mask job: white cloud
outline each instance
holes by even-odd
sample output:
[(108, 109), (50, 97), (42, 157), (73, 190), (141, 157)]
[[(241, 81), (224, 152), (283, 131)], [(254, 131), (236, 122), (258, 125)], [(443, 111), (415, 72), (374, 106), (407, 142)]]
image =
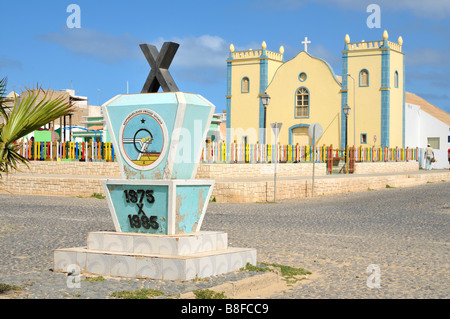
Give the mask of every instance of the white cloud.
[(431, 87), (440, 90), (442, 87), (446, 92), (450, 87), (450, 76), (446, 69), (437, 70), (434, 68), (430, 70), (421, 68), (416, 68), (412, 69), (406, 69), (406, 77), (407, 85), (412, 84), (413, 86), (420, 85)]
[(446, 0), (431, 0), (427, 1), (421, 0), (398, 0), (394, 1), (382, 0), (376, 1), (371, 1), (376, 3), (378, 2), (381, 7), (382, 11), (384, 6), (389, 9), (398, 10), (402, 10), (411, 11), (415, 16), (435, 19), (443, 19), (450, 16), (450, 1)]
[(450, 17), (450, 0), (389, 0), (310, 0), (255, 0), (254, 4), (257, 4), (259, 8), (270, 7), (271, 9), (276, 8), (283, 10), (290, 10), (297, 9), (309, 3), (318, 3), (345, 9), (360, 10), (365, 10), (369, 4), (378, 4), (381, 8), (381, 13), (383, 10), (396, 11), (408, 11), (419, 17), (434, 19), (442, 19)]
[(422, 48), (418, 48), (410, 52), (405, 52), (405, 62), (407, 67), (424, 66), (431, 66), (446, 67), (450, 66), (450, 55), (445, 51), (440, 51), (435, 49), (423, 47)]
[(442, 94), (424, 93), (420, 93), (419, 95), (425, 99), (442, 100), (450, 100), (450, 97), (446, 94)]
[(59, 45), (72, 52), (96, 58), (103, 62), (113, 64), (127, 59), (134, 58), (141, 54), (139, 48), (140, 40), (128, 34), (116, 35), (86, 28), (81, 28), (79, 29), (65, 29), (59, 33), (51, 33), (42, 35), (39, 37), (41, 40), (51, 42)]
[(341, 69), (335, 69), (341, 67), (341, 57), (339, 54), (339, 52), (335, 52), (331, 50), (327, 49), (327, 48), (320, 44), (313, 44), (313, 43), (308, 46), (308, 53), (309, 53), (313, 56), (324, 60), (333, 68), (334, 72), (336, 72), (340, 73)]
[(144, 58), (138, 44), (148, 43), (156, 46), (159, 51), (164, 42), (171, 41), (181, 44), (173, 61), (173, 65), (190, 68), (201, 67), (219, 67), (225, 65), (228, 50), (226, 41), (218, 36), (204, 35), (197, 37), (190, 37), (166, 39), (160, 38), (150, 42), (135, 37), (129, 34), (115, 35), (108, 33), (85, 28), (78, 29), (65, 29), (59, 33), (51, 33), (40, 36), (40, 39), (57, 44), (72, 52), (81, 54), (97, 58), (104, 62), (113, 63), (126, 59), (139, 59)]
[(176, 37), (169, 39), (160, 38), (150, 41), (139, 39), (129, 34), (114, 35), (109, 33), (99, 31), (85, 28), (78, 29), (66, 29), (58, 33), (51, 33), (39, 36), (41, 40), (57, 44), (71, 52), (94, 58), (104, 63), (113, 64), (129, 60), (146, 60), (140, 49), (138, 44), (147, 43), (155, 45), (159, 51), (163, 43), (169, 41), (178, 43), (180, 46), (175, 56), (170, 69), (173, 73), (178, 73), (183, 79), (204, 84), (221, 81), (218, 79), (226, 77), (226, 60), (228, 56), (228, 48), (229, 44), (221, 37), (212, 35), (202, 35), (198, 37)]
[(10, 68), (18, 68), (18, 69), (22, 68), (22, 63), (19, 61), (11, 59), (5, 56), (1, 56), (0, 59), (0, 71), (1, 69)]
[(397, 11), (411, 11), (414, 15), (430, 18), (444, 18), (450, 16), (450, 1), (446, 0), (430, 0), (426, 1), (422, 0), (396, 0), (394, 1), (390, 0), (315, 0), (318, 2), (326, 4), (330, 4), (348, 9), (358, 9), (362, 7), (366, 8), (370, 4), (376, 4), (380, 6), (382, 11), (385, 9)]
[(294, 10), (299, 8), (307, 4), (308, 0), (275, 0), (277, 1), (271, 0), (254, 0), (253, 5), (254, 8), (261, 9), (265, 9), (269, 8), (271, 10)]
[(226, 60), (228, 56), (228, 49), (229, 45), (225, 40), (218, 36), (208, 35), (204, 35), (197, 37), (191, 36), (182, 38), (176, 37), (169, 39), (160, 38), (150, 43), (156, 46), (159, 51), (164, 42), (174, 42), (180, 44), (180, 46), (171, 65), (170, 71), (173, 76), (176, 74), (179, 79), (186, 81), (194, 82), (206, 85), (217, 83), (226, 78)]
[(226, 62), (228, 51), (228, 46), (229, 46), (225, 40), (218, 36), (204, 35), (198, 37), (173, 38), (169, 40), (180, 44), (180, 47), (174, 59), (173, 64), (175, 66), (192, 69), (197, 68), (223, 68), (226, 66)]

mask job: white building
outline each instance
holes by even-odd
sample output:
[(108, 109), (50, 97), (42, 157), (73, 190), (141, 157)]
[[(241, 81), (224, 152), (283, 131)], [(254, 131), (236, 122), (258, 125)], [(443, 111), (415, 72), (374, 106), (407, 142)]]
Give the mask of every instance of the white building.
[[(414, 147), (425, 148), (429, 143), (434, 151), (437, 162), (433, 163), (432, 169), (449, 169), (448, 157), (450, 128), (450, 115), (422, 98), (410, 92), (405, 92), (405, 147)], [(424, 155), (420, 154), (419, 158), (421, 167), (425, 167)]]

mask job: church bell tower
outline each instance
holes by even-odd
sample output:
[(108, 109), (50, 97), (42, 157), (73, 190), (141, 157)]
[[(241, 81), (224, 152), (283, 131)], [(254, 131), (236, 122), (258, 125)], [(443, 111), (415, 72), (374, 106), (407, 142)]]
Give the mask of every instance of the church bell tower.
[[(403, 40), (400, 36), (396, 43), (388, 40), (388, 34), (385, 30), (381, 40), (371, 41), (350, 42), (348, 33), (345, 37), (345, 45), (342, 54), (342, 79), (341, 102), (341, 149), (347, 145), (363, 146), (404, 147), (404, 109), (405, 83), (404, 54), (402, 50)], [(347, 122), (343, 111), (345, 105), (349, 105), (351, 109)], [(347, 128), (347, 137), (348, 141), (345, 141), (345, 134)]]

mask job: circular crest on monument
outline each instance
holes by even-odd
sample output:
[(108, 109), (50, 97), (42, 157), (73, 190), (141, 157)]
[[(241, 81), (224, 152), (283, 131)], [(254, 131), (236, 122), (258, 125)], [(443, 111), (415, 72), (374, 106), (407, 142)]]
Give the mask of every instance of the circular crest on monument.
[(119, 136), (119, 147), (125, 161), (132, 167), (138, 170), (149, 170), (159, 165), (163, 159), (168, 147), (168, 134), (166, 126), (162, 118), (155, 112), (149, 109), (139, 109), (132, 112), (126, 117), (121, 126)]

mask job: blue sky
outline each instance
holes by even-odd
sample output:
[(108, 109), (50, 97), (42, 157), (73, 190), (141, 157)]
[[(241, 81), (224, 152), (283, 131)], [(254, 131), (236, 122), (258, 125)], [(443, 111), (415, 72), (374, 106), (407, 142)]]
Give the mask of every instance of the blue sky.
[[(399, 36), (403, 36), (406, 67), (406, 90), (421, 96), (450, 114), (450, 0), (315, 0), (239, 0), (217, 1), (211, 0), (173, 1), (135, 0), (122, 1), (112, 0), (80, 0), (64, 1), (60, 0), (18, 1), (2, 1), (0, 27), (3, 31), (0, 49), (0, 78), (8, 76), (8, 92), (38, 86), (57, 90), (74, 88), (77, 95), (88, 96), (91, 105), (102, 104), (118, 94), (126, 93), (128, 83), (129, 93), (139, 93), (151, 68), (138, 46), (142, 43), (153, 44), (160, 48), (164, 41), (179, 42), (180, 47), (169, 70), (181, 91), (200, 94), (215, 104), (217, 112), (225, 109), (226, 79), (226, 62), (231, 42), (237, 50), (259, 49), (264, 40), (267, 44), (267, 49), (276, 52), (282, 44), (285, 49), (285, 60), (291, 59), (303, 49), (302, 42), (306, 35), (310, 41), (308, 53), (327, 60), (337, 75), (341, 75), (341, 52), (344, 46), (344, 37), (348, 32), (351, 42), (381, 40), (383, 31), (387, 30), (391, 41), (396, 42)], [(378, 4), (381, 10), (381, 28), (369, 28), (366, 22), (371, 13), (366, 11), (369, 4)], [(66, 22), (71, 13), (66, 8), (73, 3), (81, 8), (81, 28), (68, 28)]]

